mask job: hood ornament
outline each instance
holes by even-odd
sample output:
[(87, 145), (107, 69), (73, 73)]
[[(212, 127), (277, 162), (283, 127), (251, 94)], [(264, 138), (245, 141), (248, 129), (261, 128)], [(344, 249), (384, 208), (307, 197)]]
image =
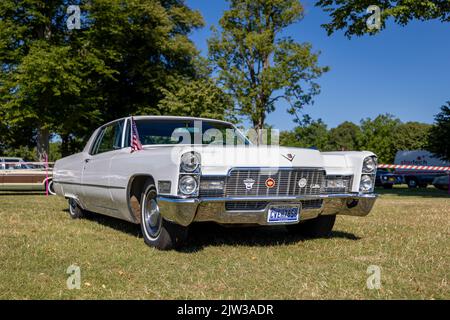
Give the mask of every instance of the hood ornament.
[(282, 156), (291, 162), (292, 162), (295, 157), (295, 154), (287, 153), (289, 154), (283, 155), (282, 153)]

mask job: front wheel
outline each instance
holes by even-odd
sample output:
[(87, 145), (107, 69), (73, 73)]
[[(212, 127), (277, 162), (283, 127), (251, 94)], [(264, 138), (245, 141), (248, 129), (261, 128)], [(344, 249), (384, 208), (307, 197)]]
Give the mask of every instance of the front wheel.
[(287, 228), (290, 233), (299, 234), (309, 237), (316, 238), (328, 237), (331, 233), (336, 219), (336, 215), (327, 215), (323, 216), (320, 216), (316, 218), (294, 225), (288, 225)]
[(145, 243), (150, 246), (162, 250), (169, 250), (180, 246), (187, 238), (188, 228), (166, 221), (162, 216), (156, 198), (157, 194), (155, 186), (149, 182), (145, 187), (141, 197), (141, 229)]

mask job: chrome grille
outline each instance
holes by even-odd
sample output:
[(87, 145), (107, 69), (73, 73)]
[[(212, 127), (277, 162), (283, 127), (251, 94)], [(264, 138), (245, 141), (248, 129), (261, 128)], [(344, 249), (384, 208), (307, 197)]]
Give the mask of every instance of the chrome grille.
[[(256, 169), (235, 169), (231, 170), (226, 182), (225, 195), (229, 197), (274, 196), (288, 196), (311, 195), (320, 195), (324, 183), (325, 175), (325, 171), (321, 169), (309, 168), (302, 168), (276, 169), (270, 170), (255, 168)], [(266, 187), (266, 180), (271, 178), (276, 182), (273, 188)], [(251, 188), (247, 188), (244, 181), (253, 181)], [(306, 184), (300, 187), (298, 182), (303, 178)]]
[(225, 205), (225, 209), (228, 211), (256, 211), (265, 209), (265, 208), (268, 204), (268, 202), (264, 201), (237, 201), (235, 202), (226, 202)]
[[(228, 211), (254, 211), (263, 210), (271, 203), (268, 201), (230, 201), (225, 203), (225, 209)], [(323, 204), (323, 199), (315, 199), (313, 200), (302, 200), (301, 202), (302, 206), (302, 210), (321, 209)]]
[(301, 201), (302, 205), (302, 210), (314, 209), (318, 209), (322, 208), (323, 202), (323, 200), (321, 199), (315, 199), (313, 200), (305, 200)]

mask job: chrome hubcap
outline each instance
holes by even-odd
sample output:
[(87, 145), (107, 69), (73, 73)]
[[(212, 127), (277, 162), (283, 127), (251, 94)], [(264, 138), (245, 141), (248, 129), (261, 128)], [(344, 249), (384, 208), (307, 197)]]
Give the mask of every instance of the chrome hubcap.
[(154, 238), (158, 237), (161, 230), (162, 222), (162, 218), (160, 214), (159, 208), (155, 199), (150, 199), (146, 201), (144, 209), (144, 224), (147, 231), (150, 237)]

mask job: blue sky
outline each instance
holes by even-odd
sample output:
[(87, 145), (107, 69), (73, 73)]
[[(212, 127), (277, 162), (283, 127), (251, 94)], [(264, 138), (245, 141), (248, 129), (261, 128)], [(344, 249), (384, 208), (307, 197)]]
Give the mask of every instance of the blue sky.
[[(432, 123), (434, 115), (439, 112), (440, 106), (450, 99), (450, 23), (444, 24), (437, 21), (422, 22), (414, 21), (404, 28), (389, 22), (386, 29), (376, 36), (357, 37), (348, 40), (341, 31), (329, 37), (320, 25), (329, 21), (329, 17), (319, 8), (315, 8), (313, 0), (302, 1), (305, 8), (305, 18), (287, 29), (285, 33), (300, 42), (311, 42), (315, 51), (321, 51), (320, 64), (330, 66), (331, 70), (318, 79), (322, 91), (320, 95), (316, 96), (314, 105), (303, 110), (314, 118), (322, 118), (329, 127), (334, 127), (347, 120), (357, 123), (363, 118), (376, 116), (381, 113), (390, 113), (404, 121), (416, 121)], [(205, 28), (192, 32), (191, 37), (204, 56), (208, 54), (206, 41), (211, 34), (210, 27), (216, 25), (228, 6), (226, 0), (187, 0), (188, 6), (201, 12), (205, 20)], [(292, 116), (286, 112), (287, 106), (280, 102), (276, 111), (268, 115), (267, 123), (281, 130), (291, 129), (295, 126)]]

